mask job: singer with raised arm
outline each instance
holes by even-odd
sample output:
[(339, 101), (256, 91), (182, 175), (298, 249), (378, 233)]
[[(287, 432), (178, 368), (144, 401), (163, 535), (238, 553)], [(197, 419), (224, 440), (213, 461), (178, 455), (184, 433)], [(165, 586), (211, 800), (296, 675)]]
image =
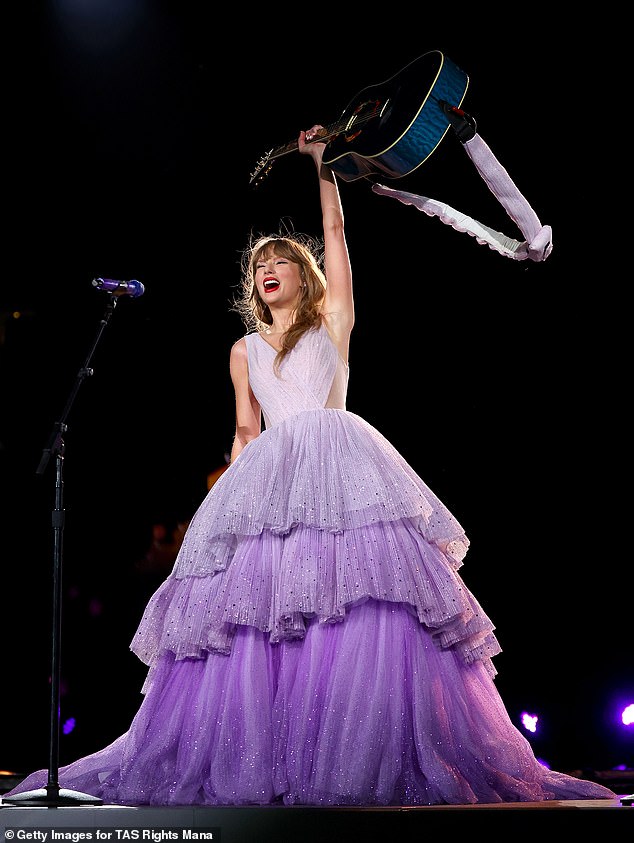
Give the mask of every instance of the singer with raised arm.
[[(299, 133), (298, 150), (314, 166), (323, 222), (319, 236), (276, 234), (251, 239), (244, 254), (241, 295), (236, 302), (247, 332), (231, 347), (229, 365), (235, 396), (235, 432), (230, 465), (213, 485), (190, 522), (171, 573), (151, 598), (130, 647), (148, 667), (142, 703), (127, 732), (105, 748), (60, 769), (61, 785), (99, 796), (105, 803), (135, 805), (301, 805), (406, 806), (616, 798), (601, 784), (546, 769), (511, 720), (495, 685), (493, 659), (500, 651), (493, 624), (459, 574), (470, 544), (459, 521), (379, 431), (346, 407), (350, 339), (355, 320), (352, 277), (337, 179), (323, 160), (325, 144), (315, 140), (320, 125)], [(27, 777), (13, 792), (40, 786), (46, 776), (42, 770)]]

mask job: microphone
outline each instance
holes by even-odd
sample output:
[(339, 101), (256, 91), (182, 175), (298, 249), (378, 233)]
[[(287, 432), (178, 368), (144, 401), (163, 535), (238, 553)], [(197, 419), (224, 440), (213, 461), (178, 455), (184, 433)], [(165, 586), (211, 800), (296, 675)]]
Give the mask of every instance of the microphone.
[(145, 288), (143, 284), (136, 280), (124, 281), (126, 280), (115, 280), (103, 278), (95, 278), (92, 282), (92, 286), (110, 293), (116, 296), (127, 295), (134, 297), (139, 297), (144, 294)]

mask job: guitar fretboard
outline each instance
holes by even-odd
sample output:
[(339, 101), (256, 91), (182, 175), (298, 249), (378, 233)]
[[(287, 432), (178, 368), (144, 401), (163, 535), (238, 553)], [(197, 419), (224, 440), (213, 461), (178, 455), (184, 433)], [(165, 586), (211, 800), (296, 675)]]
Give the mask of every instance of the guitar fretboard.
[[(378, 101), (373, 101), (369, 103), (364, 103), (357, 107), (353, 114), (344, 119), (340, 118), (336, 121), (324, 127), (317, 136), (307, 143), (326, 142), (344, 132), (355, 130), (360, 125), (379, 116), (384, 105)], [(251, 174), (250, 181), (254, 181), (259, 175), (264, 176), (268, 170), (267, 166), (275, 159), (298, 150), (298, 141), (294, 140), (278, 147), (274, 148), (265, 155), (256, 167), (255, 171)]]

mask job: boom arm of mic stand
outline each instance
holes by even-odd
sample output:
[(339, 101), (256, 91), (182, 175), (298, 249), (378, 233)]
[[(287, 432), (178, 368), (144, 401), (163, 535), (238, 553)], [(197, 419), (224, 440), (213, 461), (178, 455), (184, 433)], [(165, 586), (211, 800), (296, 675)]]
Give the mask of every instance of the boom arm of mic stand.
[(89, 366), (97, 346), (117, 304), (117, 298), (114, 294), (110, 294), (105, 313), (100, 322), (98, 330), (83, 367), (78, 371), (74, 386), (67, 401), (59, 421), (55, 424), (47, 445), (43, 450), (42, 456), (36, 472), (37, 476), (43, 474), (51, 457), (56, 455), (63, 444), (61, 437), (67, 430), (66, 421), (79, 389), (85, 378), (93, 375), (94, 370)]

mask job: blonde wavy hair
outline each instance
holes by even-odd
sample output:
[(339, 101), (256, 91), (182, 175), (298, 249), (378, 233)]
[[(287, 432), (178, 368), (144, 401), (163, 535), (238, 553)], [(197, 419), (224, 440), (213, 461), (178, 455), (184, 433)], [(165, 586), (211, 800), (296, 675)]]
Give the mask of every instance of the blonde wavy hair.
[(233, 309), (239, 313), (248, 331), (263, 331), (274, 323), (269, 307), (260, 296), (255, 283), (255, 270), (259, 262), (274, 257), (281, 257), (299, 266), (302, 283), (300, 295), (291, 326), (281, 338), (281, 350), (277, 353), (274, 364), (277, 370), (282, 361), (307, 331), (317, 328), (321, 323), (321, 311), (326, 289), (326, 280), (323, 270), (323, 242), (304, 234), (295, 233), (288, 235), (254, 236), (240, 258), (242, 274), (239, 295), (235, 298)]

